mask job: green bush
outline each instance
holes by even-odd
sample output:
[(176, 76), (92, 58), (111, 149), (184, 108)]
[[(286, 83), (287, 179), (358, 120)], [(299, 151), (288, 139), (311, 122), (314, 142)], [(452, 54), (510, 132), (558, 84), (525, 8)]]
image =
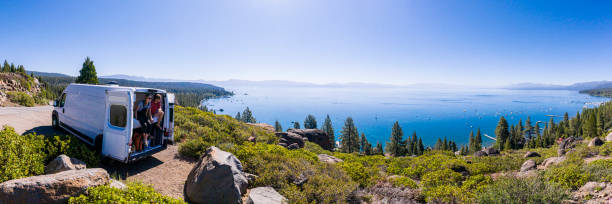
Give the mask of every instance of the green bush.
[(544, 172), (544, 176), (548, 181), (556, 183), (564, 187), (573, 189), (577, 189), (583, 185), (587, 182), (590, 176), (583, 171), (579, 165), (573, 164), (566, 165), (558, 165), (551, 167)]
[(425, 196), (425, 200), (429, 203), (465, 203), (471, 201), (468, 193), (460, 187), (452, 185), (441, 185), (433, 188), (430, 188), (423, 190), (423, 195)]
[(583, 168), (586, 173), (586, 174), (590, 176), (589, 181), (606, 182), (612, 182), (612, 159), (607, 159), (603, 160), (597, 160), (590, 163), (583, 167)]
[(570, 198), (566, 190), (557, 184), (552, 183), (548, 183), (539, 178), (534, 177), (524, 178), (518, 178), (508, 177), (506, 178), (501, 178), (497, 180), (492, 184), (484, 188), (482, 193), (477, 193), (475, 201), (478, 203), (505, 204), (529, 204), (552, 203), (560, 203), (564, 200)]
[(427, 173), (423, 176), (421, 182), (421, 186), (425, 189), (443, 185), (448, 185), (459, 186), (461, 182), (463, 179), (462, 175), (449, 169), (442, 169), (444, 170), (439, 170)]
[(492, 178), (490, 176), (480, 175), (473, 175), (475, 176), (471, 176), (463, 182), (461, 187), (465, 190), (468, 191), (474, 191), (478, 192), (482, 191), (482, 189), (493, 182)]
[(606, 143), (599, 147), (599, 154), (601, 155), (608, 156), (612, 154), (612, 142), (606, 142)]
[(393, 177), (389, 178), (389, 182), (391, 182), (392, 183), (394, 187), (405, 187), (413, 189), (419, 188), (416, 182), (408, 177), (399, 176), (397, 177)]
[(31, 107), (35, 105), (35, 101), (33, 97), (23, 92), (20, 92), (10, 91), (8, 92), (7, 93), (8, 97), (11, 102), (24, 106)]
[(44, 172), (44, 165), (45, 155), (44, 151), (45, 147), (45, 141), (43, 136), (34, 134), (20, 135), (16, 133), (12, 127), (4, 126), (0, 133), (0, 182), (41, 174)]
[(481, 157), (473, 157), (469, 158), (472, 164), (467, 164), (467, 168), (472, 175), (490, 173), (505, 171), (519, 170), (522, 164), (526, 159), (521, 155), (517, 152), (518, 153), (506, 154), (501, 156)]
[(305, 142), (305, 144), (304, 149), (310, 152), (314, 153), (318, 155), (319, 154), (324, 154), (331, 155), (333, 154), (329, 151), (324, 149), (319, 145), (315, 143), (311, 142)]
[[(241, 145), (247, 142), (247, 139), (252, 136), (256, 137), (256, 143), (277, 144), (278, 140), (274, 133), (259, 127), (255, 127), (238, 121), (231, 117), (223, 115), (217, 115), (213, 113), (200, 110), (196, 108), (175, 106), (175, 141), (186, 141), (180, 145), (182, 150), (180, 155), (196, 158), (200, 156), (203, 150), (212, 145), (219, 146), (222, 144), (226, 146)], [(197, 141), (190, 141), (191, 140), (199, 140)]]
[(56, 158), (58, 156), (62, 154), (78, 159), (86, 163), (88, 168), (97, 167), (100, 162), (99, 156), (84, 143), (77, 138), (71, 135), (64, 135), (58, 136), (48, 137), (45, 142), (46, 150), (46, 155), (45, 164)]
[(444, 164), (455, 158), (454, 156), (451, 156), (437, 152), (430, 152), (415, 158), (411, 158), (393, 159), (389, 165), (388, 172), (394, 174), (407, 176), (414, 179), (420, 179), (424, 174), (446, 168)]
[(158, 193), (150, 186), (137, 183), (127, 183), (127, 189), (123, 190), (106, 186), (100, 186), (87, 189), (87, 195), (83, 194), (76, 197), (71, 197), (68, 203), (73, 204), (98, 203), (185, 203), (184, 201), (165, 196)]
[[(260, 143), (255, 144), (247, 143), (246, 144), (237, 146), (230, 150), (242, 163), (246, 172), (258, 175), (254, 182), (249, 184), (251, 187), (266, 186), (270, 186), (274, 188), (288, 199), (292, 203), (332, 203), (345, 202), (350, 193), (358, 186), (341, 168), (334, 165), (319, 162), (316, 154), (303, 149), (293, 150), (288, 150), (280, 146)], [(295, 183), (307, 178), (306, 182), (299, 186)]]

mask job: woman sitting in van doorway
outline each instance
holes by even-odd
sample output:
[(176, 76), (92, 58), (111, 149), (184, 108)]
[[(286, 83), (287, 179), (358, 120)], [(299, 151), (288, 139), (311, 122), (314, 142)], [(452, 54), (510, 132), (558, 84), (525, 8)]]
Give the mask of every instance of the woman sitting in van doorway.
[(152, 117), (150, 109), (152, 100), (153, 98), (152, 94), (146, 94), (145, 99), (138, 103), (138, 105), (134, 107), (134, 116), (138, 121), (141, 125), (141, 127), (135, 130), (136, 135), (133, 137), (136, 151), (142, 151), (142, 146), (143, 139), (145, 147), (148, 147), (148, 138), (151, 131), (151, 125)]
[(160, 131), (162, 129), (160, 123), (161, 122), (164, 115), (164, 113), (161, 106), (161, 95), (159, 94), (155, 94), (153, 101), (151, 104), (150, 108), (150, 112), (153, 117), (153, 124), (155, 124)]

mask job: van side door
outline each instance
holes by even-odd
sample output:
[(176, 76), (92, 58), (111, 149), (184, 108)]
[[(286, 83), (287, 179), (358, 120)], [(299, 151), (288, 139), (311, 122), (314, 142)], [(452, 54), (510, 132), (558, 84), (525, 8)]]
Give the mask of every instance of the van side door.
[(133, 106), (131, 102), (133, 97), (130, 91), (123, 90), (121, 91), (107, 91), (106, 94), (105, 123), (103, 132), (102, 151), (102, 155), (116, 159), (120, 161), (126, 161), (129, 153), (129, 148), (128, 144), (132, 133), (132, 127), (133, 117), (132, 110)]

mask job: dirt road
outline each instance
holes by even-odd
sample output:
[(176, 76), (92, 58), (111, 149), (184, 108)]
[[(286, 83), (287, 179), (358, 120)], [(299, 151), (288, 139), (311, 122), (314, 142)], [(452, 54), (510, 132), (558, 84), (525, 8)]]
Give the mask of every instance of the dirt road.
[[(148, 158), (129, 164), (114, 163), (101, 166), (113, 177), (118, 177), (123, 180), (136, 181), (152, 185), (156, 191), (168, 196), (183, 199), (183, 186), (189, 173), (196, 161), (181, 158), (178, 154), (178, 147), (175, 145), (169, 145), (167, 149)], [(48, 136), (52, 135), (65, 134), (55, 130), (51, 126), (51, 117), (53, 106), (38, 106), (36, 107), (0, 107), (0, 126), (8, 125), (13, 127), (20, 134), (34, 132)]]

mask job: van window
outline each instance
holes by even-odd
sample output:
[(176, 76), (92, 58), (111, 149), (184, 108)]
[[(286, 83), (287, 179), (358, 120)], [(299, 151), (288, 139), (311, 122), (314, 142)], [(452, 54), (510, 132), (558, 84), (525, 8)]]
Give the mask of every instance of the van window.
[(66, 95), (67, 94), (63, 93), (59, 101), (59, 107), (64, 107), (66, 99)]
[(110, 110), (110, 114), (109, 121), (111, 125), (118, 127), (126, 127), (127, 115), (127, 109), (125, 106), (121, 105), (111, 105)]

